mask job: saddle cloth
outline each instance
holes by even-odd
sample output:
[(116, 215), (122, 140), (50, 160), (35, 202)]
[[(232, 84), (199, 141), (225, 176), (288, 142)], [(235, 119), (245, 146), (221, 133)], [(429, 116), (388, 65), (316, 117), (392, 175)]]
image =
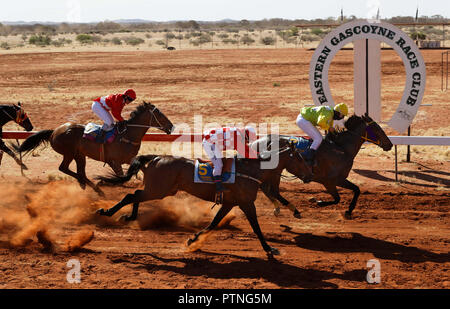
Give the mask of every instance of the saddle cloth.
[[(103, 126), (93, 123), (88, 123), (85, 127), (83, 138), (85, 138), (91, 141), (96, 141), (96, 138), (98, 134), (99, 134), (102, 127)], [(108, 143), (112, 143), (114, 140), (117, 134), (117, 132), (116, 128), (106, 132), (105, 137), (105, 142)]]
[(288, 139), (292, 142), (293, 142), (296, 148), (297, 149), (301, 151), (299, 152), (303, 152), (312, 144), (313, 140), (300, 137), (296, 137), (292, 136)]
[[(213, 178), (213, 166), (211, 162), (207, 161), (202, 161), (196, 160), (195, 164), (194, 175), (194, 183), (214, 183)], [(231, 168), (229, 163), (225, 161), (227, 159), (221, 159), (226, 162), (224, 162), (223, 172), (222, 175), (223, 179), (223, 183), (235, 183), (235, 159), (231, 159), (232, 161)]]

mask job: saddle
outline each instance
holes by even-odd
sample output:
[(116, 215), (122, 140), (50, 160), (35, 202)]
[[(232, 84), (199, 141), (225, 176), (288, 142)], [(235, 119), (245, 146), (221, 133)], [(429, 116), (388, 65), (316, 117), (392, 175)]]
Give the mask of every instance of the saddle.
[[(211, 161), (199, 159), (197, 159), (195, 163), (194, 176), (194, 183), (214, 183), (212, 175), (213, 175), (213, 169), (214, 167)], [(223, 165), (223, 169), (222, 173), (223, 183), (235, 183), (235, 158), (222, 158)]]
[(291, 136), (289, 139), (289, 141), (293, 143), (298, 151), (301, 153), (305, 151), (310, 147), (313, 141), (312, 139)]
[[(83, 138), (85, 138), (91, 141), (95, 142), (97, 141), (97, 137), (100, 133), (102, 126), (94, 123), (88, 123), (85, 127), (84, 133), (83, 134)], [(108, 144), (113, 142), (118, 134), (117, 126), (116, 126), (111, 130), (106, 132), (103, 143), (108, 143)]]

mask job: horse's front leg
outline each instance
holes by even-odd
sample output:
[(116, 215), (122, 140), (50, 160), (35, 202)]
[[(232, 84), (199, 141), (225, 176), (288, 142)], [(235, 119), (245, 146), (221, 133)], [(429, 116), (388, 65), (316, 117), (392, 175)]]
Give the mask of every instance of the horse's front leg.
[(194, 251), (198, 249), (201, 244), (200, 242), (196, 247), (195, 242), (199, 240), (199, 238), (206, 237), (206, 235), (218, 225), (226, 215), (230, 212), (233, 207), (229, 205), (225, 204), (219, 209), (219, 210), (216, 214), (211, 223), (205, 228), (199, 232), (195, 234), (193, 238), (188, 239), (187, 244), (189, 248), (190, 251)]
[(279, 251), (275, 248), (270, 247), (267, 243), (261, 231), (257, 218), (256, 210), (255, 206), (253, 202), (250, 202), (245, 204), (239, 205), (239, 206), (246, 216), (246, 217), (250, 224), (254, 232), (257, 236), (264, 250), (267, 254), (269, 258), (273, 258), (273, 255), (280, 255)]
[(323, 207), (331, 205), (338, 204), (340, 201), (340, 196), (336, 188), (336, 185), (332, 184), (324, 184), (325, 187), (327, 191), (334, 199), (333, 201), (319, 201), (317, 202), (318, 206)]
[(339, 183), (339, 185), (340, 187), (352, 190), (354, 193), (352, 200), (349, 206), (349, 209), (344, 213), (344, 217), (347, 219), (351, 219), (352, 217), (352, 212), (354, 209), (356, 205), (358, 198), (360, 194), (360, 190), (358, 186), (349, 181), (349, 180), (346, 179)]
[(27, 166), (18, 158), (16, 156), (14, 152), (6, 146), (2, 140), (0, 140), (0, 153), (1, 151), (0, 163), (1, 165), (1, 160), (3, 156), (3, 152), (5, 152), (14, 159), (14, 160), (22, 169), (27, 170), (28, 170)]

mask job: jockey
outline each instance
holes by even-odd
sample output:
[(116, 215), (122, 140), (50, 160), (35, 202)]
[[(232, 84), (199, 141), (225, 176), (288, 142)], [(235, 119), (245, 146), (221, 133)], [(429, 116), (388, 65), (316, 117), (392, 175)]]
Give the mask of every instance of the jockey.
[(132, 89), (128, 89), (122, 94), (113, 94), (106, 96), (100, 97), (94, 100), (92, 107), (93, 112), (104, 122), (101, 131), (97, 137), (97, 142), (103, 142), (106, 132), (111, 130), (114, 126), (114, 121), (113, 116), (120, 122), (125, 121), (121, 115), (122, 110), (124, 106), (130, 103), (136, 99), (136, 92)]
[(306, 160), (308, 164), (313, 165), (315, 154), (323, 139), (322, 135), (315, 126), (319, 126), (324, 130), (328, 130), (333, 131), (334, 120), (341, 121), (344, 117), (348, 115), (348, 108), (346, 104), (340, 103), (335, 106), (334, 109), (328, 106), (303, 107), (297, 118), (296, 123), (306, 134), (314, 140), (311, 145), (302, 155)]
[(245, 128), (231, 127), (227, 127), (212, 129), (204, 132), (203, 147), (206, 153), (213, 164), (213, 179), (216, 185), (216, 192), (222, 192), (227, 191), (222, 184), (222, 171), (223, 165), (222, 161), (223, 155), (223, 151), (230, 150), (237, 151), (243, 158), (257, 158), (259, 154), (248, 145), (256, 139), (256, 130), (250, 126), (246, 126)]

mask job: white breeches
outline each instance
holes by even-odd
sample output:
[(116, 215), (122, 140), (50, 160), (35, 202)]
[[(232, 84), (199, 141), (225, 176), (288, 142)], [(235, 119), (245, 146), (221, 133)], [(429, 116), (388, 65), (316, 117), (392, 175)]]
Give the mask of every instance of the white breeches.
[(114, 128), (114, 120), (110, 113), (106, 110), (102, 106), (99, 102), (94, 101), (92, 105), (92, 109), (95, 114), (103, 121), (103, 125), (102, 128), (104, 131), (108, 131)]
[(207, 141), (203, 140), (203, 147), (208, 157), (212, 162), (214, 166), (213, 171), (213, 176), (220, 176), (222, 173), (223, 164), (222, 161), (222, 151), (216, 147), (216, 145)]
[(296, 123), (300, 129), (302, 129), (307, 135), (313, 139), (313, 142), (310, 148), (317, 150), (322, 142), (323, 138), (321, 134), (317, 128), (310, 122), (302, 117), (300, 113), (297, 118)]

